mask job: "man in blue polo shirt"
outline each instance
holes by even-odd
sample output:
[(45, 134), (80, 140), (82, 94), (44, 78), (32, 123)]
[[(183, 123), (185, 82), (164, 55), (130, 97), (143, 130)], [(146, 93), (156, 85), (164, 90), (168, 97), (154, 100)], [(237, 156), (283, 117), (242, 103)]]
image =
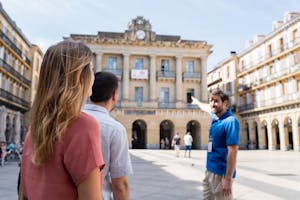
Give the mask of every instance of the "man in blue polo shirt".
[(239, 140), (239, 133), (240, 129), (238, 120), (233, 115), (231, 111), (227, 107), (229, 99), (227, 94), (225, 94), (221, 89), (217, 89), (212, 92), (209, 98), (209, 104), (202, 103), (193, 97), (193, 104), (197, 104), (204, 111), (211, 113), (212, 117), (211, 128), (210, 126), (207, 154), (207, 159), (205, 177), (203, 181), (203, 200), (212, 200), (210, 199), (219, 200), (232, 199), (232, 179), (235, 178), (235, 171)]

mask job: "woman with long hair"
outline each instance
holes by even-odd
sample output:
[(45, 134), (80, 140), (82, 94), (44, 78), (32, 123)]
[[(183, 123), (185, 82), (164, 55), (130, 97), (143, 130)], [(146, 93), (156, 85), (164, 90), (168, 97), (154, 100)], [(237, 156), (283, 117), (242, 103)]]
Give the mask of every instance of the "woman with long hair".
[(79, 42), (64, 41), (50, 47), (46, 52), (42, 61), (40, 75), (36, 95), (31, 109), (30, 128), (25, 141), (22, 159), (21, 172), (21, 179), (22, 191), (25, 199), (53, 199), (57, 200), (62, 199), (101, 199), (102, 183), (101, 172), (104, 166), (101, 150), (100, 141), (99, 128), (96, 121), (91, 117), (81, 112), (81, 108), (90, 94), (94, 77), (91, 61), (92, 59), (92, 52), (87, 46)]

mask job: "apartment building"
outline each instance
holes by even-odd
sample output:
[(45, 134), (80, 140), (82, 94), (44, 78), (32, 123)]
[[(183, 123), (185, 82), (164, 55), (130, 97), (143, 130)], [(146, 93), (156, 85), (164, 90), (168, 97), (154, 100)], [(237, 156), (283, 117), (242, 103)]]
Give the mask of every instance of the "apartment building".
[[(256, 35), (253, 40), (247, 41), (246, 48), (241, 52), (236, 55), (237, 62), (234, 69), (229, 69), (233, 75), (236, 71), (237, 90), (235, 102), (241, 125), (241, 147), (253, 149), (288, 150), (300, 151), (300, 147), (300, 84), (300, 14), (296, 12), (289, 12), (284, 15), (283, 20), (273, 22), (272, 27), (272, 32), (267, 35)], [(213, 71), (208, 74), (208, 81), (213, 79)], [(221, 63), (219, 67), (226, 71), (226, 66)], [(210, 81), (210, 87), (218, 87), (211, 81)], [(233, 62), (233, 58), (230, 57), (228, 62)], [(221, 78), (226, 77), (223, 73)]]
[(191, 95), (196, 97), (203, 101), (207, 101), (206, 68), (207, 59), (211, 52), (211, 45), (204, 41), (185, 40), (176, 35), (160, 35), (153, 31), (151, 23), (140, 15), (129, 22), (128, 29), (123, 32), (99, 32), (95, 35), (90, 35), (72, 34), (64, 40), (73, 40), (83, 42), (89, 46), (94, 53), (94, 59), (95, 71), (108, 71), (114, 73), (119, 79), (119, 96), (118, 103), (112, 115), (126, 127), (130, 148), (160, 148), (160, 139), (167, 137), (170, 141), (177, 131), (181, 137), (189, 130), (194, 138), (193, 148), (202, 149), (207, 145), (208, 130), (210, 122), (210, 116), (191, 104)]
[(24, 136), (28, 125), (28, 116), (27, 112), (29, 111), (35, 90), (32, 86), (36, 84), (38, 77), (39, 70), (42, 57), (42, 53), (38, 46), (32, 45), (10, 17), (6, 12), (0, 2), (0, 141), (4, 141), (8, 143), (19, 143), (24, 140)]

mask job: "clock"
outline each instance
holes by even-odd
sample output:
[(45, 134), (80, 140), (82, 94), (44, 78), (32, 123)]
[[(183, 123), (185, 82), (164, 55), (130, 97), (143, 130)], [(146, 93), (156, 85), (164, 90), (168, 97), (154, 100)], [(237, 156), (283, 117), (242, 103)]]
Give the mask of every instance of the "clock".
[(136, 33), (136, 35), (137, 39), (142, 40), (145, 38), (145, 32), (142, 30), (138, 30)]
[(142, 19), (138, 19), (137, 22), (137, 24), (141, 25), (142, 23), (143, 25), (143, 20)]

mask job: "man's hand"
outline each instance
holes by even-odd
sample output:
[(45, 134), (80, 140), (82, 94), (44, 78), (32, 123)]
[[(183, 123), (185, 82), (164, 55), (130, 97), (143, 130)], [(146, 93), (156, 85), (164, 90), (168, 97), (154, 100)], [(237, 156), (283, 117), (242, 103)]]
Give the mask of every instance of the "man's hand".
[(223, 178), (222, 179), (222, 192), (224, 196), (228, 196), (231, 195), (232, 191), (231, 192), (232, 188), (232, 181), (231, 179)]
[(209, 104), (200, 102), (198, 99), (193, 96), (191, 96), (192, 100), (191, 104), (196, 105), (202, 110), (209, 113), (211, 112), (211, 109)]

